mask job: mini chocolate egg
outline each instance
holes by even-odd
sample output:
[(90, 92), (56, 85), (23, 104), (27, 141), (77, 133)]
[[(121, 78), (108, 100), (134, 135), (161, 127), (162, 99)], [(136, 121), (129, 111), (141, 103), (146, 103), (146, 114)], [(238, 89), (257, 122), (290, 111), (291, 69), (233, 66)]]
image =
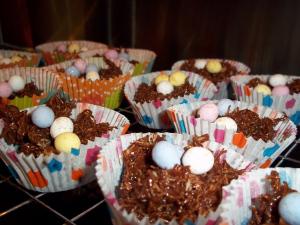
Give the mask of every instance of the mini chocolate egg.
[(80, 49), (81, 52), (85, 52), (88, 51), (88, 48), (84, 46)]
[(232, 118), (228, 117), (221, 117), (217, 119), (215, 120), (217, 121), (215, 121), (217, 125), (224, 127), (227, 129), (228, 129), (232, 130), (237, 131), (237, 124)]
[(157, 85), (162, 81), (169, 81), (169, 76), (166, 74), (158, 74), (160, 75), (156, 76), (154, 83)]
[(184, 84), (187, 77), (188, 76), (184, 73), (180, 71), (176, 71), (178, 72), (174, 72), (171, 74), (169, 79), (171, 84), (175, 86), (180, 86)]
[(11, 62), (14, 63), (20, 62), (22, 59), (20, 56), (16, 55), (15, 55), (11, 57)]
[(42, 128), (47, 128), (51, 126), (54, 120), (55, 116), (55, 115), (52, 109), (47, 106), (42, 105), (40, 106), (39, 106), (35, 109), (34, 110), (31, 114), (31, 119), (34, 125), (35, 124), (37, 127)]
[(157, 86), (156, 88), (157, 92), (158, 92), (164, 95), (171, 94), (169, 93), (173, 92), (174, 88), (172, 84), (168, 81), (161, 81)]
[(25, 81), (21, 76), (17, 75), (12, 75), (14, 76), (11, 76), (8, 82), (11, 87), (13, 90), (14, 91), (16, 92), (24, 89), (25, 85)]
[(66, 52), (67, 50), (67, 48), (65, 44), (59, 44), (56, 49), (61, 52)]
[(50, 128), (50, 133), (53, 138), (54, 138), (60, 134), (62, 133), (69, 132), (73, 132), (74, 127), (73, 123), (71, 119), (67, 117), (59, 117), (55, 119)]
[(272, 87), (280, 86), (285, 85), (286, 85), (287, 81), (287, 76), (286, 76), (279, 74), (275, 74), (277, 75), (273, 75), (269, 78), (269, 82)]
[(77, 59), (74, 63), (74, 65), (80, 72), (82, 75), (86, 70), (87, 65), (86, 61), (85, 61), (82, 59)]
[(206, 68), (208, 72), (213, 73), (217, 73), (221, 72), (222, 68), (222, 67), (221, 63), (217, 60), (209, 60), (206, 65)]
[(289, 95), (290, 92), (288, 87), (283, 85), (279, 85), (281, 86), (275, 86), (272, 90), (272, 95), (275, 96), (282, 96)]
[(5, 65), (12, 63), (10, 58), (4, 58), (0, 60), (1, 65), (2, 64), (7, 64)]
[(264, 95), (271, 95), (271, 89), (266, 85), (262, 84), (258, 84), (254, 89), (255, 91)]
[(93, 64), (88, 64), (86, 68), (86, 71), (85, 72), (87, 73), (92, 71), (97, 72), (98, 72), (98, 68), (97, 65)]
[(235, 104), (234, 103), (232, 100), (228, 99), (222, 99), (218, 101), (218, 105), (219, 115), (223, 116), (224, 115), (230, 110), (228, 109), (233, 109)]
[(170, 169), (174, 168), (175, 165), (180, 165), (181, 163), (181, 158), (184, 152), (183, 148), (177, 145), (173, 145), (173, 144), (166, 141), (160, 141), (153, 147), (152, 154), (152, 158), (153, 160), (160, 168), (165, 169)]
[(197, 113), (197, 114), (200, 118), (201, 119), (211, 122), (214, 122), (217, 118), (219, 113), (217, 105), (213, 103), (209, 103), (202, 105), (199, 109)]
[(298, 192), (293, 192), (288, 194), (281, 199), (279, 203), (279, 208), (278, 206), (280, 216), (282, 217), (287, 224), (292, 225), (300, 225), (300, 193)]
[(13, 90), (11, 86), (6, 82), (1, 82), (0, 85), (0, 97), (4, 97), (7, 98), (13, 93)]
[(75, 43), (71, 43), (68, 47), (68, 52), (71, 53), (78, 53), (80, 50), (80, 46), (79, 45)]
[(79, 137), (74, 133), (70, 132), (67, 132), (59, 134), (55, 139), (54, 144), (54, 145), (57, 150), (61, 152), (70, 153), (72, 149), (72, 148), (77, 149), (79, 149), (81, 143)]
[(86, 74), (86, 79), (88, 80), (95, 81), (100, 79), (100, 77), (98, 73), (98, 72), (91, 71)]
[(104, 54), (105, 57), (112, 60), (118, 59), (119, 55), (117, 51), (113, 49), (108, 49), (110, 50), (107, 50)]
[(191, 172), (194, 174), (198, 175), (203, 174), (209, 171), (213, 167), (214, 163), (214, 157), (212, 153), (212, 152), (205, 148), (201, 147), (192, 147), (185, 152), (182, 158), (182, 164), (185, 166), (189, 166)]
[(130, 61), (130, 57), (128, 53), (124, 52), (120, 52), (122, 53), (119, 53), (119, 59), (127, 61)]
[(197, 69), (201, 69), (205, 68), (205, 67), (207, 63), (207, 61), (205, 60), (196, 60), (194, 65)]
[(74, 66), (70, 66), (66, 69), (66, 73), (70, 75), (70, 76), (79, 77), (80, 75), (80, 71)]

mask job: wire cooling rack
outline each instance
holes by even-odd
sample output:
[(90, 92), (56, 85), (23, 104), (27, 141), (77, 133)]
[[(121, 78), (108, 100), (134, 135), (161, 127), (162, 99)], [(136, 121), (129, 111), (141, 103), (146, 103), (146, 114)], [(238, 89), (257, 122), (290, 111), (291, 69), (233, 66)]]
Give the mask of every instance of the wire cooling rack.
[[(74, 190), (56, 193), (41, 193), (29, 191), (18, 185), (10, 175), (4, 164), (0, 161), (0, 225), (28, 224), (33, 225), (60, 225), (64, 224), (83, 225), (111, 225), (109, 213), (105, 202), (96, 181), (92, 183)], [(296, 150), (300, 148), (300, 139), (298, 134), (297, 138), (281, 155), (273, 164), (273, 166), (290, 167), (300, 167), (300, 154)], [(128, 132), (146, 132), (150, 130), (137, 124), (130, 108), (125, 102), (118, 110), (117, 110), (128, 118), (131, 122), (131, 126)]]

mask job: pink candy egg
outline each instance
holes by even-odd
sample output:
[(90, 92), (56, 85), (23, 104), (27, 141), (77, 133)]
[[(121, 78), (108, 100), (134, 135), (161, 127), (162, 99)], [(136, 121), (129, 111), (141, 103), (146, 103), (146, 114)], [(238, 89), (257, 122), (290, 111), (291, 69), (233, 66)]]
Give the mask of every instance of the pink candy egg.
[(118, 59), (118, 55), (119, 55), (117, 51), (113, 49), (109, 49), (111, 50), (106, 51), (104, 54), (105, 57), (112, 60)]
[(206, 104), (201, 106), (197, 113), (200, 118), (207, 121), (212, 122), (213, 122), (217, 119), (218, 115), (218, 108), (216, 104), (212, 103), (208, 103)]
[(66, 45), (65, 44), (61, 44), (57, 46), (57, 50), (61, 52), (66, 52), (67, 50)]
[(287, 86), (281, 85), (279, 86), (277, 86), (272, 89), (272, 95), (275, 96), (280, 96), (289, 95), (289, 88)]
[(85, 73), (86, 67), (87, 67), (87, 63), (82, 59), (78, 59), (74, 62), (74, 66), (81, 72), (79, 73)]
[(1, 82), (0, 85), (0, 97), (5, 97), (5, 98), (9, 97), (12, 93), (13, 91), (10, 85), (6, 82)]

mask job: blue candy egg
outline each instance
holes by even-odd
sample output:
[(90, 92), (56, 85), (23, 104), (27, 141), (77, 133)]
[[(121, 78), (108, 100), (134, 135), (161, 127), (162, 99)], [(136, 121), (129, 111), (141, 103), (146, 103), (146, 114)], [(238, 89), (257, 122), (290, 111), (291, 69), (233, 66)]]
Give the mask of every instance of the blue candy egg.
[(75, 77), (79, 77), (80, 76), (80, 72), (75, 66), (71, 66), (66, 69), (66, 73), (70, 75)]
[(173, 145), (172, 143), (165, 141), (159, 141), (154, 147), (152, 151), (152, 158), (153, 160), (160, 168), (165, 169), (172, 169), (176, 164), (180, 165), (181, 163), (181, 158), (184, 152), (183, 148), (177, 145)]
[(219, 99), (218, 106), (219, 115), (223, 116), (224, 115), (227, 113), (229, 108), (232, 109), (234, 108), (234, 102), (232, 100), (228, 99), (221, 99), (220, 101)]
[(86, 68), (86, 73), (93, 71), (93, 72), (97, 72), (98, 74), (98, 67), (94, 64), (88, 64)]
[(126, 61), (130, 61), (130, 57), (129, 54), (128, 54), (125, 52), (121, 52), (119, 55), (119, 59), (126, 60)]
[(284, 197), (281, 200), (279, 204), (279, 213), (280, 215), (285, 221), (287, 223), (290, 225), (300, 225), (300, 193), (298, 192), (294, 192), (289, 194), (288, 194)]
[(54, 120), (55, 116), (55, 115), (52, 109), (46, 106), (38, 106), (31, 114), (31, 119), (34, 125), (35, 124), (37, 127), (42, 128), (46, 128), (51, 126)]

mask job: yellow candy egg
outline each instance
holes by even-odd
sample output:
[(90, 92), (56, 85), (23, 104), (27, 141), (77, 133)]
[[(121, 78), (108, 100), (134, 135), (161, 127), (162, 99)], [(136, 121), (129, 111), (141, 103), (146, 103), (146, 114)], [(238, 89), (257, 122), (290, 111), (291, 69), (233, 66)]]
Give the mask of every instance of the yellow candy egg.
[(256, 92), (261, 93), (264, 95), (271, 95), (272, 92), (270, 88), (266, 85), (262, 84), (258, 84), (254, 89)]
[(172, 73), (170, 76), (170, 83), (174, 86), (180, 86), (184, 84), (187, 77), (186, 74), (180, 71), (179, 71)]
[(69, 53), (78, 53), (80, 50), (80, 46), (78, 44), (74, 43), (73, 43), (69, 45), (68, 48)]
[(63, 152), (70, 153), (72, 149), (72, 148), (79, 149), (81, 143), (79, 138), (75, 133), (69, 132), (64, 132), (66, 133), (62, 133), (57, 136), (56, 137), (54, 143), (55, 147), (58, 151)]
[(218, 73), (222, 70), (222, 66), (220, 62), (217, 60), (211, 60), (207, 62), (206, 67), (207, 71), (211, 73)]
[(16, 55), (15, 55), (11, 57), (11, 61), (12, 63), (16, 63), (22, 60), (22, 58), (20, 56)]
[(160, 82), (165, 81), (169, 81), (169, 76), (166, 74), (162, 74), (158, 75), (155, 79), (155, 83), (157, 86)]

